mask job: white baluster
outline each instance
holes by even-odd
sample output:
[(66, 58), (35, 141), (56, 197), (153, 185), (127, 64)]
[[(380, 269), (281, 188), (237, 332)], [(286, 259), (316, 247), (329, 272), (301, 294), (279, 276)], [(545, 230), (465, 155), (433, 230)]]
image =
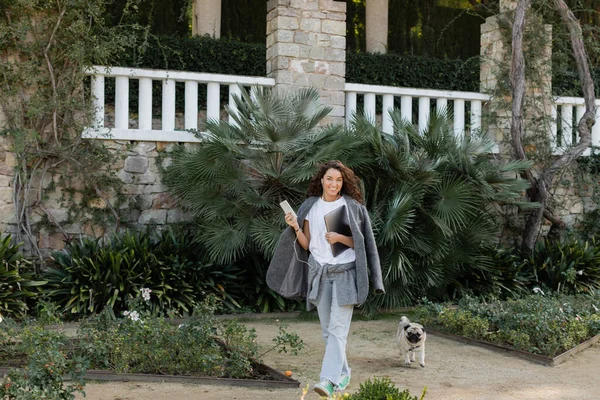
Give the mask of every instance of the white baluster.
[(210, 82), (207, 85), (207, 119), (211, 119), (218, 120), (220, 119), (220, 83)]
[(185, 98), (184, 121), (184, 128), (187, 130), (198, 130), (198, 81), (185, 81)]
[(394, 105), (394, 96), (390, 94), (385, 94), (387, 95), (383, 95), (382, 120), (382, 131), (389, 134), (393, 133), (393, 122), (390, 113), (393, 109)]
[(166, 79), (162, 81), (162, 130), (167, 131), (173, 131), (175, 128), (175, 81), (171, 79)]
[(412, 123), (412, 97), (410, 96), (401, 96), (401, 118), (409, 123)]
[(355, 92), (346, 92), (345, 118), (346, 126), (350, 126), (351, 123), (354, 116), (356, 112), (357, 106), (357, 93)]
[(454, 132), (457, 137), (461, 137), (464, 135), (465, 125), (465, 116), (464, 118), (465, 110), (465, 100), (461, 99), (454, 99), (454, 117), (453, 115), (454, 122)]
[(115, 129), (128, 129), (129, 121), (129, 78), (126, 76), (116, 76), (115, 103)]
[(375, 124), (376, 120), (376, 95), (373, 93), (365, 93), (364, 96), (364, 116), (370, 121), (374, 124)]
[(470, 125), (470, 131), (473, 132), (481, 131), (482, 121), (481, 122), (482, 116), (482, 102), (478, 100), (473, 100), (470, 102), (471, 108)]
[(105, 101), (105, 77), (102, 75), (93, 75), (91, 81), (91, 86), (92, 102), (94, 110), (94, 116), (93, 127), (98, 128), (104, 128)]
[(419, 132), (423, 132), (427, 127), (429, 122), (430, 114), (430, 97), (420, 97), (418, 105), (419, 108), (418, 113), (418, 120)]
[(148, 78), (139, 78), (139, 88), (138, 111), (138, 129), (143, 130), (152, 130), (152, 79)]
[(237, 115), (238, 111), (236, 104), (234, 100), (234, 96), (236, 96), (240, 97), (241, 95), (241, 90), (238, 84), (230, 84), (229, 87), (229, 115), (228, 119), (229, 123), (233, 125), (237, 125), (233, 117), (233, 115)]
[(564, 148), (572, 144), (572, 130), (573, 108), (573, 104), (563, 104), (561, 109), (562, 135), (561, 147)]
[(550, 140), (551, 154), (558, 154), (557, 150), (559, 146), (557, 131), (558, 112), (556, 103), (551, 103), (551, 113), (550, 136)]
[(436, 110), (439, 115), (442, 115), (443, 113), (447, 113), (447, 106), (448, 100), (445, 98), (440, 98), (436, 99)]

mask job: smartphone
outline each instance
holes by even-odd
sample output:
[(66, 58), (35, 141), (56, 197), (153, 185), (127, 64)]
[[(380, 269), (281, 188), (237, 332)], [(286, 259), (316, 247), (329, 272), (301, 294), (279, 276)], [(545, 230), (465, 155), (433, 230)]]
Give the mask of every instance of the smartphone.
[(297, 215), (289, 204), (287, 200), (285, 200), (281, 202), (280, 205), (283, 210), (285, 214), (290, 213), (292, 213), (294, 217), (298, 218), (297, 217)]

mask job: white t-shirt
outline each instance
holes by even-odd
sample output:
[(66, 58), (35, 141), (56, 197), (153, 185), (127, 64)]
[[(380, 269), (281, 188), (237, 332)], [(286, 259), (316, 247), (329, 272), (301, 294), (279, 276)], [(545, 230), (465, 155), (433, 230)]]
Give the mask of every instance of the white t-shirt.
[(327, 202), (319, 198), (311, 208), (305, 219), (309, 222), (310, 236), (309, 250), (316, 261), (320, 264), (343, 264), (355, 261), (356, 258), (354, 249), (350, 248), (340, 254), (336, 257), (334, 257), (331, 250), (331, 246), (326, 240), (325, 235), (327, 231), (324, 218), (326, 214), (346, 204), (345, 197), (341, 197), (337, 200), (332, 202)]

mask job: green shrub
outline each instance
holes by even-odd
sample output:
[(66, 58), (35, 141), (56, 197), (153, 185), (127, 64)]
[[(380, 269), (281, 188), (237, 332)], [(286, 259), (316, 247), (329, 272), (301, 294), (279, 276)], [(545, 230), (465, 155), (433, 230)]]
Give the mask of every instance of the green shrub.
[[(179, 326), (171, 324), (165, 319), (152, 316), (145, 302), (134, 301), (124, 320), (114, 320), (107, 311), (81, 322), (78, 335), (81, 339), (83, 356), (90, 359), (92, 367), (120, 372), (188, 375), (239, 378), (248, 378), (254, 376), (253, 363), (260, 357), (257, 353), (256, 334), (254, 329), (248, 329), (234, 320), (217, 320), (213, 314), (218, 307), (214, 297), (208, 297), (199, 307), (196, 314)], [(282, 326), (278, 335), (274, 340), (275, 346), (280, 352), (291, 348), (292, 352), (302, 349), (303, 343), (297, 335), (290, 333)]]
[(205, 252), (192, 239), (188, 232), (170, 230), (154, 239), (147, 233), (126, 232), (111, 238), (104, 243), (100, 240), (86, 239), (68, 244), (64, 250), (51, 253), (56, 265), (45, 272), (48, 285), (47, 296), (66, 311), (80, 316), (97, 313), (108, 307), (117, 315), (126, 310), (127, 302), (138, 295), (143, 287), (153, 291), (152, 310), (157, 313), (191, 314), (193, 310), (206, 294), (213, 293), (221, 297), (226, 305), (231, 308), (240, 307), (231, 294), (240, 291), (237, 281), (242, 272), (240, 268), (231, 265), (217, 266), (205, 260)]
[(479, 85), (480, 61), (478, 57), (471, 58), (467, 61), (457, 60), (438, 59), (420, 56), (401, 55), (392, 53), (383, 54), (377, 53), (348, 53), (346, 63), (346, 82), (378, 85), (462, 91), (479, 92)]
[[(5, 399), (32, 400), (45, 399), (70, 400), (75, 398), (75, 393), (80, 393), (85, 396), (84, 388), (85, 384), (83, 377), (87, 368), (87, 362), (79, 357), (68, 357), (65, 349), (68, 339), (59, 332), (47, 330), (40, 326), (32, 325), (27, 325), (18, 331), (18, 336), (13, 336), (12, 351), (13, 358), (15, 352), (26, 354), (27, 369), (11, 369), (0, 381), (0, 398)], [(70, 383), (65, 383), (65, 379), (69, 379)], [(17, 337), (20, 341), (15, 340)], [(0, 331), (4, 330), (4, 326)]]
[(28, 310), (26, 300), (36, 296), (35, 287), (42, 286), (47, 282), (35, 280), (35, 275), (30, 262), (23, 257), (19, 250), (20, 244), (12, 244), (12, 236), (8, 235), (0, 240), (0, 316), (13, 316), (19, 318), (24, 317)]
[(359, 390), (355, 393), (346, 398), (350, 400), (421, 400), (425, 397), (426, 389), (425, 387), (421, 396), (422, 397), (412, 396), (408, 389), (400, 391), (390, 379), (386, 377), (387, 378), (374, 378), (372, 382), (370, 379), (360, 384)]
[(576, 346), (599, 333), (600, 312), (597, 305), (600, 305), (600, 293), (590, 296), (548, 296), (538, 289), (538, 294), (527, 296), (521, 299), (497, 300), (485, 300), (467, 297), (461, 300), (457, 309), (442, 305), (428, 304), (418, 309), (420, 321), (425, 325), (450, 333), (487, 341), (546, 356), (553, 357)]
[(596, 243), (596, 239), (582, 240), (570, 237), (557, 242), (550, 241), (546, 239), (538, 242), (531, 253), (523, 253), (517, 249), (497, 249), (495, 260), (496, 268), (495, 283), (503, 289), (517, 293), (521, 292), (525, 289), (530, 292), (535, 285), (545, 290), (549, 290), (565, 294), (592, 293), (600, 288), (600, 246)]
[(414, 304), (418, 298), (425, 296), (437, 299), (457, 298), (473, 290), (464, 284), (466, 277), (478, 277), (479, 286), (490, 285), (489, 277), (494, 276), (494, 267), (489, 250), (497, 244), (498, 218), (494, 211), (494, 203), (516, 203), (529, 183), (513, 177), (528, 164), (520, 162), (500, 164), (489, 159), (493, 144), (488, 139), (475, 136), (457, 137), (448, 115), (432, 113), (428, 125), (422, 130), (403, 120), (397, 109), (391, 115), (395, 126), (394, 134), (386, 134), (362, 117), (357, 117), (349, 128), (362, 143), (360, 152), (343, 159), (363, 181), (366, 206), (370, 211), (382, 265), (386, 295), (371, 298), (376, 307), (392, 308)]

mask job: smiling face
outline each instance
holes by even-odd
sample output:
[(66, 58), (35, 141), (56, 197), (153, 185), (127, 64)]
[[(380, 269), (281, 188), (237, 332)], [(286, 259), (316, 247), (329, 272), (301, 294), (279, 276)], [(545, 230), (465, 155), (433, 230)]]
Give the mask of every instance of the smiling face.
[(343, 180), (342, 173), (338, 170), (334, 168), (329, 168), (325, 173), (321, 181), (323, 188), (323, 199), (326, 201), (333, 201), (337, 199), (339, 195), (343, 185)]

